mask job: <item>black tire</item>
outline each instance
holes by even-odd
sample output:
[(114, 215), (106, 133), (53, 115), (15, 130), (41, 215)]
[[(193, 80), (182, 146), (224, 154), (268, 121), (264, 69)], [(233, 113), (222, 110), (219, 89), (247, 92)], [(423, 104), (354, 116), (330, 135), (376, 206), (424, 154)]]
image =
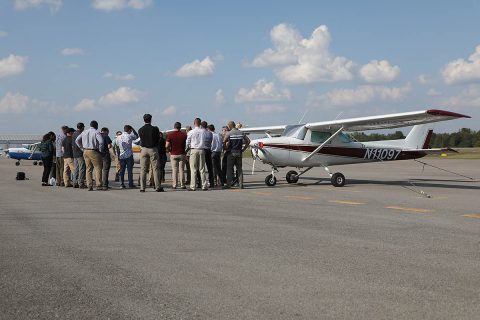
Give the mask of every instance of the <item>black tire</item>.
[(36, 161), (34, 161), (33, 164), (35, 166), (39, 163)]
[(337, 172), (332, 175), (331, 180), (332, 185), (336, 187), (342, 187), (345, 185), (346, 181), (345, 176), (341, 173)]
[(21, 165), (20, 164), (20, 162), (18, 161), (14, 164), (17, 166)]
[(270, 187), (272, 187), (276, 185), (276, 177), (275, 177), (272, 174), (268, 175), (265, 179), (265, 184)]
[(286, 176), (286, 180), (289, 184), (296, 183), (297, 183), (299, 179), (298, 174), (296, 171), (292, 170), (288, 172), (287, 172)]
[(43, 162), (41, 161), (39, 161), (38, 164), (39, 166), (43, 166)]

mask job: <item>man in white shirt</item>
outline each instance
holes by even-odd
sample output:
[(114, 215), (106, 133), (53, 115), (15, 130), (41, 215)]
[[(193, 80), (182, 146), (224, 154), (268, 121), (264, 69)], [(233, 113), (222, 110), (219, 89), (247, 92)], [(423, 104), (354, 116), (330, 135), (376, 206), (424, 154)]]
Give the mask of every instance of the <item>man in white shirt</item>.
[(89, 191), (93, 191), (93, 180), (92, 176), (93, 170), (95, 170), (96, 180), (96, 190), (108, 190), (102, 187), (103, 183), (102, 178), (103, 161), (102, 160), (101, 153), (104, 147), (103, 137), (98, 130), (98, 122), (93, 119), (90, 123), (90, 127), (88, 130), (84, 130), (81, 135), (79, 135), (75, 141), (78, 147), (82, 149), (86, 165), (86, 170), (87, 186)]
[(127, 170), (128, 180), (130, 189), (135, 187), (133, 180), (133, 169), (134, 161), (133, 157), (132, 144), (134, 140), (138, 138), (138, 134), (133, 127), (129, 125), (124, 125), (124, 132), (115, 139), (115, 143), (118, 148), (119, 152), (118, 156), (120, 163), (120, 171), (119, 176), (121, 184), (121, 188), (125, 189), (124, 179), (125, 169)]
[(201, 127), (201, 119), (197, 118), (194, 121), (194, 129), (188, 132), (186, 145), (190, 148), (191, 152), (189, 161), (190, 165), (191, 176), (190, 189), (188, 190), (194, 191), (196, 190), (197, 178), (197, 172), (200, 172), (200, 176), (202, 187), (204, 191), (208, 190), (205, 168), (205, 140), (206, 130)]

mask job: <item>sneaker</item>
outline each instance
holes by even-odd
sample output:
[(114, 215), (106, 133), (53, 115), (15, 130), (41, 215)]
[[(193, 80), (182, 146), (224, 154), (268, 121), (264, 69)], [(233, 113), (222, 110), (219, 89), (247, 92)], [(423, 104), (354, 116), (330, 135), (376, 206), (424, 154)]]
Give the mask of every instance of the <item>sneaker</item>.
[(124, 185), (119, 186), (122, 188), (120, 189), (126, 189), (126, 186)]
[(188, 188), (188, 191), (196, 191), (196, 189)]
[(186, 189), (186, 186), (182, 186), (181, 189)]
[(164, 190), (161, 186), (160, 188), (158, 188), (157, 187), (156, 192), (164, 192)]
[(79, 186), (80, 185), (76, 184), (75, 183), (74, 188), (79, 188)]
[(93, 187), (89, 187), (88, 190), (89, 191), (93, 191)]
[(140, 189), (140, 192), (144, 193), (146, 191), (144, 189)]
[(202, 191), (208, 191), (210, 189), (206, 188), (202, 188)]

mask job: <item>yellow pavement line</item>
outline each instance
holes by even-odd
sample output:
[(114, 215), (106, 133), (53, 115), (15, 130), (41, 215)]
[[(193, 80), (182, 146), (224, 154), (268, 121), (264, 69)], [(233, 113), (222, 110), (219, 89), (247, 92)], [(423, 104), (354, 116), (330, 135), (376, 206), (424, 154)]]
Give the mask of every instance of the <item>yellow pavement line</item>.
[(428, 209), (410, 208), (406, 207), (394, 206), (388, 206), (384, 208), (404, 211), (416, 212), (421, 213), (425, 213), (434, 212), (434, 210)]
[(271, 195), (272, 195), (272, 193), (264, 192), (254, 192), (255, 194), (268, 196)]
[(480, 219), (480, 214), (468, 214), (464, 215), (461, 216), (465, 217), (474, 218)]
[(356, 205), (362, 205), (367, 203), (361, 202), (350, 201), (342, 200), (329, 200), (328, 202), (341, 204)]
[(314, 199), (310, 197), (298, 196), (284, 196), (287, 198), (293, 199), (308, 200), (312, 200)]

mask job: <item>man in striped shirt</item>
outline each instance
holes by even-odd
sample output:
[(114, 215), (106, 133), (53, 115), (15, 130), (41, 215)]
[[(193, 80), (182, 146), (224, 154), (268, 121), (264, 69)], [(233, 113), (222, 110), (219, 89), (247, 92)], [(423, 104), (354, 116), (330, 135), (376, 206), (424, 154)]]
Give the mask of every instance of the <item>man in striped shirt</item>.
[(250, 139), (241, 131), (236, 128), (235, 122), (231, 121), (228, 124), (230, 131), (225, 135), (224, 140), (224, 146), (227, 151), (225, 155), (227, 158), (227, 185), (223, 188), (230, 188), (232, 184), (233, 180), (234, 170), (234, 165), (237, 171), (239, 183), (239, 186), (242, 190), (244, 186), (243, 183), (242, 156), (242, 154), (248, 147), (250, 143)]

